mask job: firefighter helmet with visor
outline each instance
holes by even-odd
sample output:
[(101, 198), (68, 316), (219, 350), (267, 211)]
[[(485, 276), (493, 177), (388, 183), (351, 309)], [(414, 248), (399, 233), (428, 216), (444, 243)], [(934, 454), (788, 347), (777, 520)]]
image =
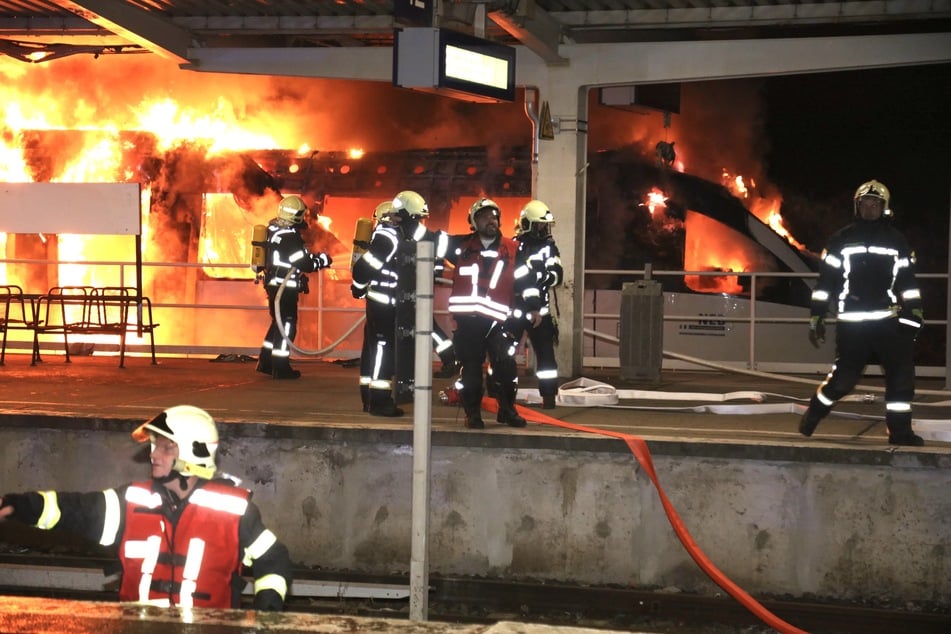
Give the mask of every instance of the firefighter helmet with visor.
[(283, 223), (289, 226), (302, 222), (307, 209), (306, 205), (301, 197), (295, 195), (291, 195), (283, 198), (278, 206), (278, 219)]
[(383, 201), (375, 208), (373, 216), (376, 223), (384, 223), (388, 221), (390, 215), (394, 214), (394, 207), (392, 201)]
[(184, 476), (195, 476), (205, 479), (211, 479), (216, 471), (215, 456), (219, 440), (215, 420), (203, 409), (188, 405), (181, 405), (168, 408), (153, 418), (140, 425), (132, 434), (133, 439), (139, 442), (151, 441), (156, 434), (177, 443), (179, 454), (172, 469)]
[(470, 208), (468, 218), (469, 224), (471, 229), (475, 230), (475, 216), (481, 211), (486, 209), (492, 210), (497, 220), (501, 223), (501, 214), (500, 207), (493, 200), (486, 198), (480, 198), (473, 203)]
[(550, 227), (554, 222), (554, 218), (548, 206), (543, 202), (539, 200), (531, 200), (521, 211), (517, 220), (515, 229), (517, 235), (522, 235), (534, 231), (540, 234), (548, 234), (550, 231)]
[(890, 197), (890, 193), (887, 187), (879, 181), (873, 179), (860, 185), (855, 192), (854, 197), (854, 214), (859, 217), (859, 202), (861, 198), (867, 197), (871, 197), (879, 199), (883, 201), (883, 217), (892, 217), (892, 212), (889, 207)]
[(393, 212), (399, 214), (404, 214), (410, 218), (418, 219), (429, 215), (428, 205), (423, 197), (417, 192), (410, 190), (406, 190), (397, 194), (392, 202)]

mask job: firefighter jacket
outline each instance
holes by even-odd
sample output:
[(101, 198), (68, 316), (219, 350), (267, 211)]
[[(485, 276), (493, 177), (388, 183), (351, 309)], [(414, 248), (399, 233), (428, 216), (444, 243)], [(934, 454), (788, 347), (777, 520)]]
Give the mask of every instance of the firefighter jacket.
[(477, 233), (453, 237), (453, 245), (446, 259), (455, 266), (448, 309), (452, 315), (480, 315), (502, 322), (508, 318), (513, 303), (515, 259), (515, 243), (500, 236), (488, 246), (484, 246)]
[(517, 245), (515, 259), (516, 266), (514, 274), (516, 290), (514, 311), (517, 318), (525, 317), (529, 313), (537, 313), (544, 315), (550, 314), (550, 290), (562, 283), (563, 271), (559, 251), (553, 239), (549, 237), (540, 238), (529, 233), (514, 238)]
[(324, 253), (314, 254), (309, 251), (304, 243), (301, 233), (301, 224), (286, 226), (275, 219), (267, 226), (265, 284), (270, 287), (279, 287), (287, 277), (285, 288), (298, 289), (302, 292), (306, 292), (306, 279), (301, 273), (311, 272), (330, 266), (331, 259)]
[(2, 503), (14, 505), (13, 518), (39, 528), (69, 531), (106, 547), (117, 546), (123, 574), (119, 595), (119, 600), (159, 606), (238, 608), (244, 581), (240, 577), (243, 566), (254, 566), (254, 609), (281, 610), (290, 581), (290, 562), (287, 549), (263, 523), (258, 509), (250, 500), (250, 491), (232, 486), (228, 480), (199, 481), (198, 485), (186, 499), (174, 503), (164, 485), (151, 480), (94, 493), (73, 493), (50, 491), (5, 495)]
[(858, 221), (836, 232), (821, 255), (820, 273), (817, 285), (811, 296), (811, 316), (823, 317), (830, 310), (836, 312), (839, 322), (861, 322), (898, 317), (903, 324), (919, 329), (922, 321), (922, 301), (915, 275), (916, 258), (903, 235), (884, 218), (874, 222)]
[(434, 242), (435, 276), (441, 277), (444, 267), (444, 259), (447, 253), (450, 238), (444, 231), (431, 231), (419, 222), (409, 235), (405, 235), (400, 227), (381, 224), (377, 226), (372, 235), (368, 250), (357, 261), (353, 268), (351, 292), (355, 298), (365, 298), (385, 305), (396, 306), (400, 275), (400, 263), (397, 256), (402, 241), (410, 241), (414, 244), (426, 240)]
[(394, 226), (378, 224), (372, 234), (368, 249), (355, 263), (352, 273), (352, 294), (357, 298), (363, 298), (386, 305), (395, 306), (398, 277), (395, 258), (400, 240), (400, 234)]

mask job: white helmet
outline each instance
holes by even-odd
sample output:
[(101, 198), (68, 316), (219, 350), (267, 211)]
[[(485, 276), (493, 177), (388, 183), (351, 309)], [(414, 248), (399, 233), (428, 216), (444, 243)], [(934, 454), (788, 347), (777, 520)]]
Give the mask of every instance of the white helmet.
[(486, 208), (494, 210), (495, 215), (501, 224), (501, 214), (500, 207), (493, 200), (486, 198), (480, 198), (473, 203), (470, 208), (468, 218), (470, 228), (475, 229), (475, 215), (481, 210)]
[(394, 211), (393, 203), (390, 201), (383, 201), (375, 208), (373, 216), (376, 223), (386, 222), (388, 216), (390, 216)]
[(417, 192), (410, 190), (406, 190), (399, 193), (392, 201), (392, 205), (394, 213), (400, 213), (404, 212), (408, 217), (418, 219), (429, 215), (428, 205), (423, 197)]
[(858, 217), (858, 204), (860, 199), (867, 196), (877, 198), (883, 201), (884, 205), (883, 210), (883, 217), (892, 217), (892, 212), (889, 208), (890, 197), (890, 193), (887, 187), (882, 183), (874, 179), (860, 185), (855, 192), (854, 197), (854, 213)]
[(545, 230), (550, 225), (554, 223), (554, 218), (548, 206), (543, 202), (539, 200), (530, 200), (521, 211), (515, 229), (517, 235), (522, 235), (533, 230), (533, 224), (545, 225)]
[(138, 442), (150, 441), (153, 435), (164, 436), (178, 445), (179, 455), (172, 469), (185, 476), (195, 476), (206, 479), (211, 479), (216, 471), (215, 456), (219, 440), (217, 429), (213, 418), (205, 410), (189, 405), (181, 405), (168, 408), (133, 431), (132, 436)]
[(278, 219), (289, 226), (303, 222), (303, 217), (307, 210), (307, 206), (299, 196), (291, 195), (282, 199), (278, 206)]

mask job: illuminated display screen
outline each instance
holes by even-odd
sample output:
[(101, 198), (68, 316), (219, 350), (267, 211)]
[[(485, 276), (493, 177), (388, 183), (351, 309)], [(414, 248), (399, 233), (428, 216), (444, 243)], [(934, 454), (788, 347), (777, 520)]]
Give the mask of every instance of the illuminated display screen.
[(513, 101), (515, 90), (515, 48), (494, 43), (464, 34), (442, 29), (439, 33), (439, 88), (445, 88), (505, 101)]
[(445, 50), (446, 60), (446, 77), (468, 81), (505, 90), (508, 85), (508, 71), (509, 65), (506, 60), (481, 54), (454, 46), (448, 45)]

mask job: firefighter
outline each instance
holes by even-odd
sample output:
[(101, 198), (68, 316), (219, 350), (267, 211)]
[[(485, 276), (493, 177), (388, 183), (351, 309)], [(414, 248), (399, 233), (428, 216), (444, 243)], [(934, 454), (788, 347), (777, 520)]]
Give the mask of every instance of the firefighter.
[(351, 290), (354, 299), (366, 299), (366, 316), (360, 364), (360, 375), (359, 384), (363, 411), (380, 416), (402, 416), (403, 410), (395, 406), (392, 396), (393, 349), (395, 328), (395, 298), (397, 275), (390, 263), (396, 254), (400, 238), (397, 228), (398, 219), (393, 212), (393, 201), (384, 201), (377, 206), (374, 212), (375, 227), (366, 252), (354, 263)]
[(238, 609), (244, 585), (241, 575), (243, 567), (250, 566), (254, 576), (254, 609), (281, 611), (292, 576), (288, 550), (264, 524), (258, 507), (250, 501), (251, 492), (235, 485), (231, 479), (216, 478), (215, 456), (219, 438), (214, 420), (205, 410), (185, 404), (167, 409), (138, 427), (132, 435), (137, 442), (151, 442), (151, 479), (101, 491), (87, 493), (47, 491), (7, 494), (0, 499), (0, 520), (9, 518), (38, 528), (72, 532), (102, 546), (117, 546), (122, 574), (118, 600), (162, 607)]
[(521, 211), (516, 224), (516, 234), (515, 277), (518, 288), (514, 300), (513, 314), (506, 326), (516, 341), (520, 341), (526, 331), (535, 355), (536, 366), (535, 372), (544, 409), (554, 409), (558, 377), (554, 348), (558, 335), (557, 323), (551, 312), (551, 291), (562, 282), (563, 271), (558, 249), (550, 234), (550, 228), (554, 222), (553, 214), (545, 203), (539, 200), (531, 200)]
[[(278, 215), (267, 226), (265, 284), (271, 322), (260, 351), (257, 371), (270, 375), (275, 379), (295, 379), (300, 377), (300, 372), (290, 366), (290, 346), (288, 341), (294, 341), (297, 333), (298, 306), (299, 294), (308, 292), (307, 277), (302, 274), (329, 267), (333, 261), (327, 253), (311, 253), (304, 244), (302, 233), (307, 206), (300, 197), (291, 195), (282, 199), (278, 206)], [(278, 290), (286, 280), (279, 307), (283, 325), (276, 322), (275, 304)], [(286, 334), (286, 340), (282, 333), (282, 329)]]
[(882, 365), (885, 375), (886, 422), (889, 444), (919, 446), (924, 444), (923, 439), (913, 432), (911, 402), (914, 396), (915, 367), (913, 353), (914, 343), (923, 321), (922, 301), (915, 275), (916, 258), (903, 235), (891, 225), (890, 194), (886, 186), (877, 180), (871, 180), (859, 186), (854, 195), (854, 213), (856, 221), (835, 233), (822, 253), (818, 283), (812, 294), (809, 339), (816, 348), (825, 340), (824, 318), (831, 305), (837, 315), (836, 332), (836, 358), (831, 371), (815, 392), (799, 424), (799, 432), (810, 437), (819, 423), (830, 411), (834, 404), (853, 389), (862, 375), (867, 364), (875, 359)]
[(456, 323), (453, 339), (457, 357), (462, 366), (460, 394), (465, 414), (465, 427), (482, 430), (481, 403), (485, 388), (483, 382), (483, 363), (488, 355), (497, 387), (496, 399), (499, 407), (497, 421), (515, 427), (524, 427), (527, 421), (516, 412), (517, 372), (514, 356), (517, 343), (503, 326), (510, 316), (515, 285), (515, 244), (510, 240), (504, 240), (500, 230), (500, 207), (489, 198), (480, 198), (469, 209), (470, 234), (454, 236), (447, 260), (454, 265), (452, 290), (449, 299), (449, 310)]
[[(436, 275), (440, 275), (449, 240), (446, 233), (429, 230), (423, 223), (429, 212), (425, 199), (415, 191), (407, 190), (399, 193), (391, 202), (380, 203), (375, 213), (378, 223), (370, 242), (370, 249), (354, 264), (352, 290), (353, 297), (367, 299), (367, 315), (361, 359), (360, 389), (365, 411), (377, 416), (396, 417), (403, 415), (403, 410), (396, 406), (393, 396), (393, 377), (395, 373), (395, 337), (397, 302), (400, 290), (400, 264), (396, 255), (402, 242), (428, 240), (435, 242)], [(437, 350), (445, 363), (451, 348)], [(437, 334), (434, 326), (434, 347)]]

